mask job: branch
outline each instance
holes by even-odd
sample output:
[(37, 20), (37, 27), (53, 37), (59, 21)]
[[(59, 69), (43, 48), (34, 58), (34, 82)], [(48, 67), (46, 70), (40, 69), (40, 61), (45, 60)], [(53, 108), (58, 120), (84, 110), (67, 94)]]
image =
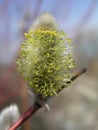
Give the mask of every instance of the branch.
[(71, 78), (71, 81), (73, 81), (81, 75), (87, 71), (87, 69), (84, 69), (82, 70), (75, 75)]
[[(9, 130), (16, 130), (18, 128), (28, 119), (38, 110), (42, 107), (37, 103), (36, 103), (28, 109), (23, 115), (24, 116), (21, 116), (19, 120), (14, 124), (13, 124)], [(67, 84), (69, 84), (81, 75), (86, 72), (86, 69), (83, 69), (83, 70), (79, 72), (71, 78), (71, 81), (68, 81)], [(64, 87), (65, 86), (62, 86), (62, 90)], [(60, 92), (60, 91), (59, 90), (59, 92)]]
[[(68, 84), (72, 83), (72, 81), (73, 81), (79, 77), (81, 75), (87, 71), (87, 69), (83, 68), (85, 69), (83, 69), (72, 77), (71, 80), (66, 82)], [(63, 88), (58, 91), (59, 92), (66, 87), (64, 86), (61, 87)]]
[(18, 128), (29, 118), (39, 109), (42, 107), (38, 104), (36, 103), (28, 109), (20, 118), (15, 124), (13, 124), (9, 130), (16, 130)]

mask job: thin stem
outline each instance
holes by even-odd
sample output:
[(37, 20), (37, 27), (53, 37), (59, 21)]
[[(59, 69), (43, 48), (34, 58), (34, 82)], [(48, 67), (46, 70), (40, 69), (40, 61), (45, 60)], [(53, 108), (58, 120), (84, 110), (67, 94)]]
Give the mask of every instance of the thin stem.
[[(16, 130), (18, 128), (28, 119), (39, 109), (42, 107), (37, 103), (36, 103), (28, 109), (23, 115), (24, 116), (21, 116), (19, 120), (14, 124), (13, 124), (9, 130)], [(83, 69), (83, 70), (79, 72), (70, 79), (72, 80), (66, 83), (69, 84), (81, 75), (86, 72), (86, 69)], [(62, 90), (64, 87), (65, 86), (62, 86)], [(60, 91), (59, 90), (59, 92), (60, 92)]]
[(36, 103), (28, 109), (20, 118), (15, 124), (13, 124), (9, 130), (15, 130), (21, 126), (21, 124), (22, 124), (29, 118), (39, 109), (42, 107), (38, 104)]
[(84, 69), (82, 70), (75, 75), (71, 78), (71, 81), (73, 81), (81, 75), (87, 71), (87, 69)]
[[(72, 80), (65, 82), (68, 84), (72, 83), (72, 81), (73, 81), (79, 77), (81, 75), (87, 71), (87, 69), (83, 68), (85, 69), (83, 69), (76, 74), (70, 79)], [(62, 89), (57, 92), (59, 92), (66, 87), (64, 86), (62, 86)]]

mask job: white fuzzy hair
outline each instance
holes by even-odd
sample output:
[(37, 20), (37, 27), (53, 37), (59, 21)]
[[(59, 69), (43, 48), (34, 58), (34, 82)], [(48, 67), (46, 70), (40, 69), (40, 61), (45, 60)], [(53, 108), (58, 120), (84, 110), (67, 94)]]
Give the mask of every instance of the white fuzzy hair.
[(43, 25), (52, 29), (58, 30), (59, 28), (57, 23), (54, 17), (49, 13), (45, 12), (46, 13), (41, 14), (38, 18), (34, 23), (33, 25), (33, 29), (38, 28), (42, 25)]
[(13, 123), (14, 123), (19, 119), (20, 115), (18, 108), (16, 104), (12, 104), (14, 105), (11, 105), (8, 107), (4, 109), (3, 110), (0, 114), (0, 130), (8, 130)]

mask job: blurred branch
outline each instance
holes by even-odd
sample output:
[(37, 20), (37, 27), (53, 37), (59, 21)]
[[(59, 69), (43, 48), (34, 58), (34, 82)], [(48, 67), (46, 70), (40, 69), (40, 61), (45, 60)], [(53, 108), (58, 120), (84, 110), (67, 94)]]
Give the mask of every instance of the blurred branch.
[[(0, 6), (0, 11), (2, 15), (2, 18), (4, 23), (2, 24), (4, 24), (4, 28), (5, 32), (4, 37), (3, 35), (4, 42), (6, 45), (11, 42), (9, 41), (10, 37), (10, 21), (8, 13), (10, 12), (8, 10), (9, 6), (9, 2), (10, 4), (11, 0), (4, 0), (1, 7)], [(0, 33), (1, 33), (1, 32), (0, 31)], [(6, 37), (6, 38), (5, 39), (5, 37)]]
[(35, 9), (32, 16), (33, 16), (32, 19), (35, 19), (38, 15), (40, 11), (42, 3), (43, 3), (43, 0), (37, 0), (37, 7), (35, 7)]
[[(64, 2), (63, 0), (63, 3), (61, 3), (61, 7), (60, 7), (62, 10), (62, 5), (64, 6), (63, 9), (63, 11), (61, 13), (61, 17), (62, 21), (66, 22), (70, 14), (72, 8), (73, 2), (72, 0), (67, 0)], [(65, 4), (65, 2), (66, 2), (66, 3)]]
[(6, 71), (2, 80), (0, 80), (0, 91), (2, 86), (3, 89), (4, 88), (8, 82), (11, 77), (13, 70), (15, 67), (15, 65), (14, 64), (10, 64), (12, 65), (8, 67), (7, 71)]
[(98, 2), (98, 0), (91, 0), (91, 2), (88, 9), (84, 15), (83, 17), (82, 15), (82, 18), (79, 23), (76, 24), (73, 30), (77, 29), (78, 30), (84, 26), (84, 23), (85, 25), (93, 13), (94, 10), (97, 2)]
[(6, 11), (6, 7), (7, 7), (10, 0), (4, 0), (2, 6), (1, 5), (0, 10), (4, 11), (5, 9)]
[(4, 106), (5, 106), (6, 103), (12, 101), (16, 101), (16, 98), (18, 94), (19, 94), (17, 85), (19, 84), (14, 84), (16, 79), (14, 78), (16, 78), (15, 75), (15, 65), (12, 63), (8, 68), (4, 68), (5, 70), (4, 74), (3, 75), (1, 79), (0, 77), (0, 109)]

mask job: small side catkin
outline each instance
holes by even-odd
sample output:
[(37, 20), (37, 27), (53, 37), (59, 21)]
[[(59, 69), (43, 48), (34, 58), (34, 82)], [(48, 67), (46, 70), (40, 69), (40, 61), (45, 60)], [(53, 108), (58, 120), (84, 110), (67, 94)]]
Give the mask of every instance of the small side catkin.
[[(10, 105), (9, 107), (7, 107), (4, 109), (3, 110), (0, 114), (0, 130), (9, 130), (10, 127), (19, 119), (20, 115), (18, 107), (16, 104), (14, 104)], [(17, 130), (18, 130), (18, 129), (17, 128)]]
[(59, 28), (54, 17), (48, 13), (44, 13), (37, 19), (33, 26), (28, 33), (25, 33), (25, 40), (21, 45), (20, 51), (16, 62), (17, 68), (19, 72), (20, 72), (24, 79), (28, 84), (28, 85), (35, 93), (40, 95), (44, 97), (57, 95), (58, 91), (62, 89), (62, 86), (67, 86), (67, 81), (71, 81), (70, 80), (72, 76), (71, 71), (72, 68), (74, 68), (74, 60), (72, 57), (72, 42), (70, 38), (67, 38), (65, 32), (59, 29)]

